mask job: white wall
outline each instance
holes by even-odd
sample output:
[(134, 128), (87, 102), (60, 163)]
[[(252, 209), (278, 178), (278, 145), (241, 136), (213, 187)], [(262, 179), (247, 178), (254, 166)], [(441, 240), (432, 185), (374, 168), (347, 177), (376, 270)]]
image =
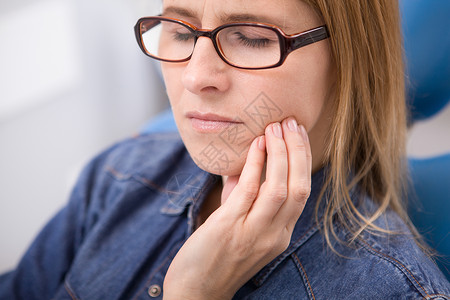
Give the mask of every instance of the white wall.
[(139, 17), (157, 13), (160, 1), (150, 0), (54, 0), (14, 1), (0, 1), (0, 191), (0, 273), (14, 267), (32, 239), (50, 217), (66, 202), (71, 188), (80, 170), (91, 157), (109, 145), (134, 133), (152, 116), (167, 105), (166, 97), (152, 60), (142, 54), (135, 40), (133, 27)]
[[(0, 273), (14, 267), (32, 239), (49, 218), (66, 202), (70, 190), (82, 166), (94, 155), (112, 143), (133, 134), (152, 116), (167, 104), (165, 96), (151, 60), (141, 53), (134, 38), (133, 27), (139, 17), (157, 13), (161, 1), (153, 0), (37, 0), (19, 1), (5, 0), (0, 3), (0, 222)], [(421, 157), (450, 152), (450, 105), (441, 114), (429, 121), (415, 125), (410, 134), (408, 150), (412, 156)]]
[(408, 152), (410, 157), (423, 158), (441, 155), (446, 153), (450, 153), (450, 104), (446, 104), (448, 105), (436, 115), (429, 119), (418, 122), (414, 124), (409, 133), (408, 145)]

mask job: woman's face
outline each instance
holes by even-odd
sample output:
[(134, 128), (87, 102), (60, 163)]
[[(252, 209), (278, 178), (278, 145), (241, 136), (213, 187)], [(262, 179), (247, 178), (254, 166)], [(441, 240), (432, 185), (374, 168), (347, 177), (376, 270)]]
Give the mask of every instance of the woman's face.
[[(244, 165), (248, 149), (254, 138), (263, 134), (267, 125), (292, 116), (307, 129), (311, 143), (313, 159), (313, 170), (317, 170), (322, 163), (326, 137), (331, 121), (331, 98), (335, 72), (327, 39), (296, 50), (289, 55), (283, 65), (277, 68), (262, 70), (241, 70), (228, 65), (218, 56), (210, 39), (205, 37), (199, 37), (191, 59), (183, 63), (161, 63), (168, 94), (179, 131), (190, 155), (201, 168), (212, 173), (222, 175), (236, 175), (240, 173)], [(311, 8), (299, 0), (226, 0), (164, 0), (164, 16), (181, 19), (203, 29), (213, 29), (228, 22), (247, 21), (255, 21), (277, 25), (287, 34), (294, 34), (320, 26), (324, 24)]]

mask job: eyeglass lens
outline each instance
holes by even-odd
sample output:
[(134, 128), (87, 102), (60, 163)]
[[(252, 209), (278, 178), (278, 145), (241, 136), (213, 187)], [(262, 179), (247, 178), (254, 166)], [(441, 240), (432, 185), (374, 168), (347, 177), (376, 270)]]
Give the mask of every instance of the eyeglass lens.
[[(280, 60), (281, 52), (278, 34), (272, 30), (268, 28), (251, 25), (232, 25), (219, 31), (216, 37), (216, 42), (224, 58), (232, 64), (242, 67), (256, 68), (268, 66), (276, 64)], [(172, 61), (178, 61), (186, 59), (192, 54), (195, 44), (195, 33), (190, 27), (174, 22), (163, 20), (149, 20), (143, 22), (141, 26), (142, 42), (147, 52), (151, 55), (160, 59)]]

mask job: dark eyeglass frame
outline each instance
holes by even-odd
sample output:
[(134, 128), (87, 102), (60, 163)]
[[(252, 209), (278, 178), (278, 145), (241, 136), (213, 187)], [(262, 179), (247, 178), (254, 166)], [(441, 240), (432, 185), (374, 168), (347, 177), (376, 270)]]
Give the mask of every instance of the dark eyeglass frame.
[[(287, 35), (278, 26), (263, 23), (253, 22), (227, 23), (212, 30), (202, 30), (191, 24), (179, 19), (159, 16), (153, 16), (151, 17), (143, 17), (138, 20), (134, 28), (137, 41), (142, 51), (148, 56), (161, 61), (170, 62), (184, 62), (191, 59), (197, 41), (199, 37), (207, 37), (211, 39), (215, 49), (221, 59), (226, 63), (231, 66), (241, 69), (255, 70), (260, 69), (268, 69), (277, 67), (282, 65), (287, 57), (292, 51), (316, 42), (326, 39), (330, 36), (326, 25), (321, 26), (292, 35)], [(260, 67), (244, 67), (234, 64), (228, 60), (222, 52), (217, 40), (218, 33), (225, 28), (244, 25), (245, 26), (253, 26), (261, 28), (266, 28), (274, 32), (278, 37), (280, 49), (280, 58), (278, 62), (271, 65)], [(179, 60), (169, 60), (161, 58), (148, 53), (142, 41), (141, 26), (142, 22), (149, 22), (154, 21), (153, 26), (147, 29), (147, 31), (157, 25), (158, 25), (160, 20), (176, 23), (189, 28), (195, 36), (194, 45), (192, 52), (187, 58)]]

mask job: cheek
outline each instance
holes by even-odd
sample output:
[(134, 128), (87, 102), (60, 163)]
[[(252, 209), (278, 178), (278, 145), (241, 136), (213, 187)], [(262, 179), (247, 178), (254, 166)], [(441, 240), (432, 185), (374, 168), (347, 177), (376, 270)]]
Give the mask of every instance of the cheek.
[[(264, 78), (257, 83), (253, 82), (253, 86), (249, 89), (251, 93), (248, 98), (254, 97), (259, 94), (265, 96), (257, 96), (256, 99), (263, 98), (253, 102), (243, 109), (253, 113), (254, 121), (261, 122), (261, 134), (263, 131), (264, 127), (273, 122), (281, 121), (287, 117), (294, 116), (299, 124), (301, 124), (308, 129), (314, 127), (319, 118), (326, 99), (326, 93), (323, 93), (323, 88), (317, 84), (315, 76), (308, 74), (291, 74), (287, 77), (285, 73), (280, 76), (274, 76), (272, 81)], [(252, 120), (246, 120), (251, 123)]]
[(182, 70), (177, 66), (173, 64), (172, 65), (162, 62), (161, 67), (163, 78), (165, 83), (166, 91), (168, 95), (170, 102), (174, 100), (179, 99), (183, 89), (181, 78)]
[(314, 51), (291, 53), (280, 71), (270, 85), (270, 94), (276, 101), (282, 111), (284, 117), (294, 116), (300, 124), (304, 125), (309, 132), (316, 126), (318, 122), (322, 122), (322, 118), (334, 85), (333, 86), (334, 70), (331, 61), (328, 57), (329, 53), (323, 50), (323, 46)]
[(168, 64), (162, 63), (162, 71), (165, 84), (166, 90), (174, 117), (174, 118), (181, 135), (182, 133), (183, 125), (185, 126), (185, 124), (181, 124), (180, 123), (183, 116), (183, 110), (182, 103), (183, 105), (182, 97), (184, 89), (182, 84), (181, 79), (182, 70), (176, 65), (172, 64)]

